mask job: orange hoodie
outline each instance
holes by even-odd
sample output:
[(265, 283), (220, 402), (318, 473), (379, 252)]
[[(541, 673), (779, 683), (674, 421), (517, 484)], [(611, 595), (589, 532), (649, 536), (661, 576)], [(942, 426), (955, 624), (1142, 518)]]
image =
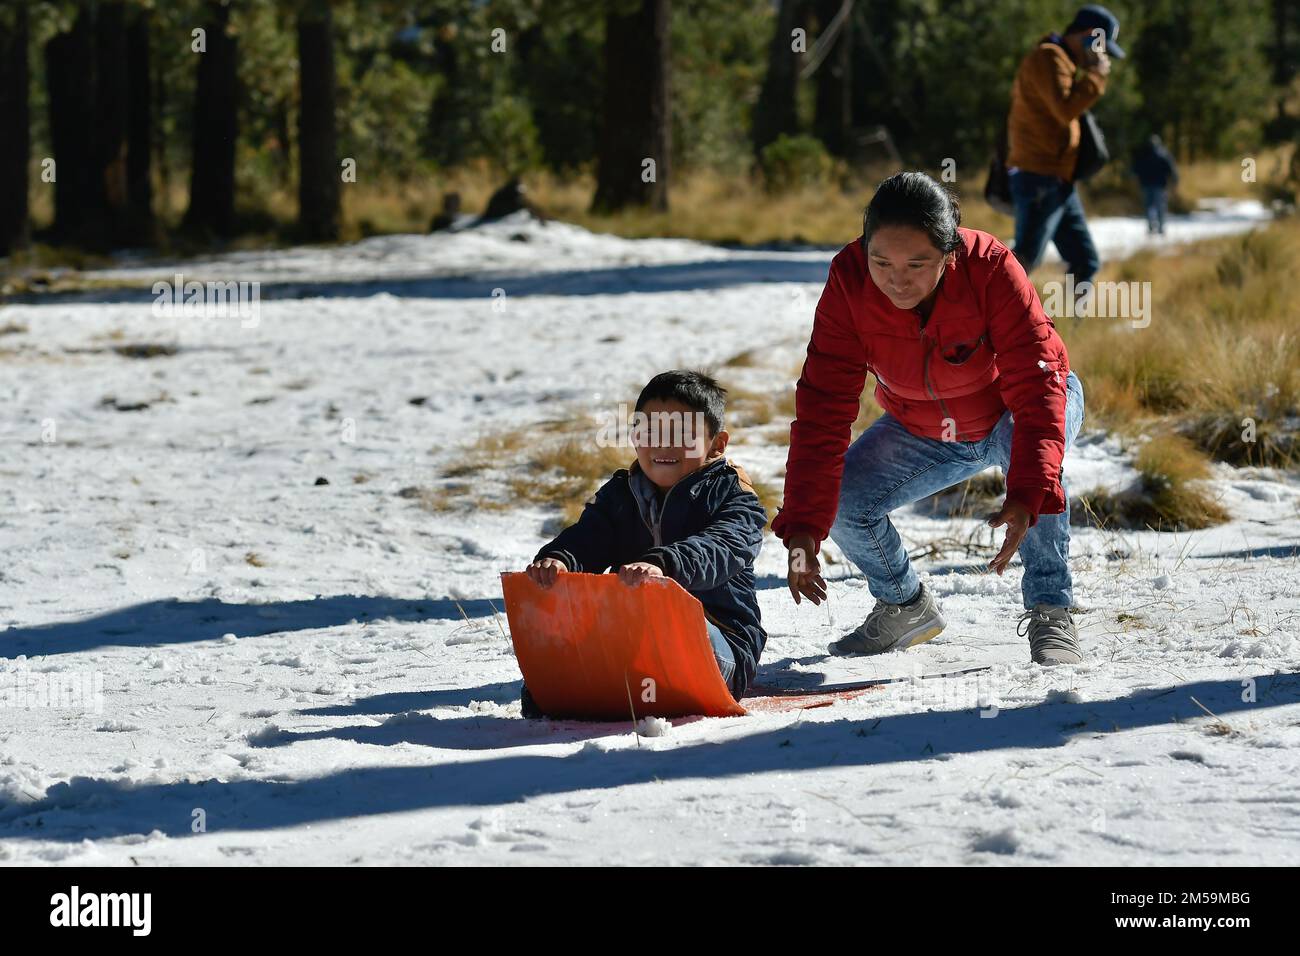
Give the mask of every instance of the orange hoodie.
[(1022, 60), (1013, 84), (1008, 124), (1008, 154), (1006, 166), (1072, 181), (1077, 160), (1080, 137), (1079, 116), (1090, 108), (1105, 91), (1105, 78), (1093, 71), (1086, 71), (1076, 80), (1077, 66), (1066, 50), (1052, 39), (1049, 33)]

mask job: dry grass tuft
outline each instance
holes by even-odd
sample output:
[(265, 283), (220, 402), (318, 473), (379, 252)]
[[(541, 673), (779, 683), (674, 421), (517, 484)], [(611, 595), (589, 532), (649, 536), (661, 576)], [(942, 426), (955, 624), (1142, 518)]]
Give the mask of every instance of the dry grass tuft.
[(1300, 302), (1300, 222), (1284, 219), (1252, 233), (1193, 244), (1178, 256), (1137, 255), (1101, 277), (1151, 283), (1151, 323), (1142, 329), (1123, 319), (1064, 320), (1057, 322), (1086, 391), (1089, 425), (1131, 436), (1174, 430), (1211, 457), (1229, 463), (1293, 467), (1300, 433), (1300, 336), (1296, 332), (1296, 302)]
[(751, 483), (754, 490), (767, 514), (770, 523), (783, 501), (783, 483), (770, 482), (763, 480), (751, 478)]
[(1202, 529), (1227, 521), (1230, 515), (1205, 489), (1201, 482), (1210, 476), (1209, 460), (1192, 443), (1182, 436), (1170, 433), (1153, 437), (1138, 450), (1134, 463), (1141, 476), (1133, 487), (1118, 492), (1101, 488), (1082, 494), (1072, 506), (1072, 523), (1127, 529), (1151, 529), (1161, 531), (1182, 531)]

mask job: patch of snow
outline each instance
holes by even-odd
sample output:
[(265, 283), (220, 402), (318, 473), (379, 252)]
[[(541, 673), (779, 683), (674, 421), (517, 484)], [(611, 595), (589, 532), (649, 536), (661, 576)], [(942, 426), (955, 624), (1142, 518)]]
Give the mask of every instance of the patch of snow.
[[(511, 458), (450, 478), (480, 435), (508, 430), (531, 440), (549, 420), (612, 414), (660, 369), (713, 364), (739, 385), (776, 394), (795, 378), (832, 250), (732, 251), (679, 240), (625, 240), (527, 220), (428, 236), (383, 237), (348, 246), (247, 253), (178, 264), (188, 277), (248, 278), (275, 284), (255, 326), (156, 317), (145, 294), (7, 306), (5, 319), (28, 329), (7, 337), (0, 500), (6, 547), (0, 597), (0, 854), (6, 863), (277, 864), (578, 863), (621, 862), (947, 865), (1022, 860), (1055, 865), (1296, 864), (1294, 819), (1300, 796), (1300, 498), (1292, 473), (1220, 466), (1207, 484), (1233, 516), (1226, 525), (1181, 535), (1073, 528), (1071, 552), (1084, 665), (1056, 670), (1034, 666), (1015, 625), (1022, 608), (1018, 560), (1001, 576), (983, 572), (995, 539), (979, 520), (897, 512), (893, 521), (918, 563), (951, 624), (935, 642), (874, 659), (828, 658), (825, 646), (864, 619), (874, 600), (860, 576), (828, 544), (830, 602), (794, 607), (784, 586), (785, 551), (769, 534), (757, 561), (760, 606), (769, 636), (760, 678), (810, 683), (910, 677), (822, 709), (722, 719), (596, 725), (519, 719), (519, 668), (505, 635), (499, 573), (522, 568), (545, 540), (551, 511), (515, 503), (438, 509), (400, 491), (531, 476)], [(1136, 475), (1117, 438), (1087, 431), (1065, 459), (1070, 491), (1126, 487)], [(5, 681), (20, 672), (39, 681), (101, 679), (102, 710), (5, 705)], [(786, 423), (734, 428), (730, 453), (758, 479), (780, 486)], [(1162, 245), (1258, 223), (1256, 208), (1227, 206), (1175, 222)], [(1146, 225), (1095, 220), (1104, 256), (1118, 256)], [(175, 343), (175, 355), (125, 358), (112, 343)], [(101, 403), (107, 395), (165, 398), (135, 412)], [(146, 288), (159, 269), (136, 264), (113, 272)], [(1216, 736), (1200, 703), (1238, 732)], [(194, 808), (207, 811), (209, 832), (192, 832)], [(978, 675), (920, 678), (979, 665)], [(748, 351), (753, 364), (723, 364)]]

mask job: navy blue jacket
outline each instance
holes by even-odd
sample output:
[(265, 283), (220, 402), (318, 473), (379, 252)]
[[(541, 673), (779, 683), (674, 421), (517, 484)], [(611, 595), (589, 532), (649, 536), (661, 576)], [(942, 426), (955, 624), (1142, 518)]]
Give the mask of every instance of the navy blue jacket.
[(1131, 167), (1140, 184), (1145, 187), (1166, 188), (1170, 181), (1178, 181), (1176, 165), (1172, 156), (1165, 147), (1147, 143), (1142, 146), (1136, 154)]
[(587, 504), (578, 522), (567, 528), (539, 551), (534, 561), (549, 557), (560, 559), (571, 572), (599, 573), (638, 560), (655, 564), (702, 603), (707, 618), (721, 630), (737, 662), (731, 690), (738, 700), (752, 681), (767, 637), (761, 623), (753, 566), (762, 544), (767, 515), (742, 468), (720, 457), (678, 481), (661, 501), (657, 540), (647, 503), (635, 493), (631, 476), (640, 471), (638, 464), (616, 471)]

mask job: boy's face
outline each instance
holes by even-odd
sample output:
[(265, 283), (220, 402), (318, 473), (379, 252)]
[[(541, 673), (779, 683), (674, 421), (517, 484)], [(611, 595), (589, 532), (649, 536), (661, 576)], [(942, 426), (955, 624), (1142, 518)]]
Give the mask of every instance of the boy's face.
[(641, 469), (658, 488), (666, 490), (682, 478), (697, 470), (725, 449), (729, 435), (724, 429), (711, 437), (702, 415), (678, 401), (651, 399), (642, 408), (642, 426), (634, 430), (637, 458)]

